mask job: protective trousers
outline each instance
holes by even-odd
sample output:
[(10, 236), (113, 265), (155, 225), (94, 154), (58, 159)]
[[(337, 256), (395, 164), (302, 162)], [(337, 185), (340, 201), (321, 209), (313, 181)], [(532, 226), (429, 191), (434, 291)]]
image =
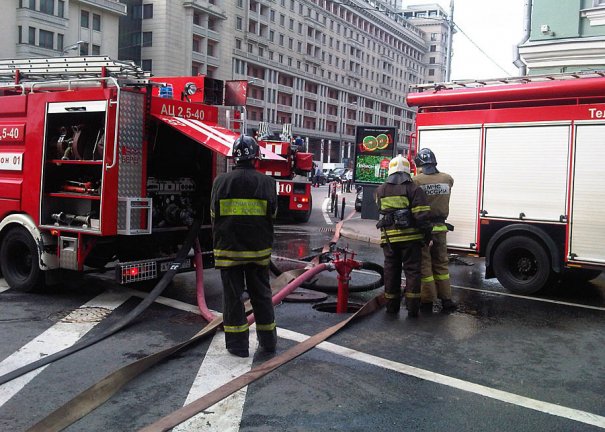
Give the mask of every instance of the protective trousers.
[(223, 287), (223, 316), (226, 348), (235, 350), (248, 349), (248, 342), (249, 332), (245, 310), (243, 296), (245, 289), (248, 292), (256, 320), (257, 334), (260, 345), (265, 348), (274, 349), (277, 341), (276, 326), (269, 277), (269, 267), (252, 264), (247, 264), (221, 269), (221, 276)]
[(417, 309), (420, 303), (421, 255), (421, 250), (422, 244), (413, 240), (412, 242), (394, 242), (383, 245), (384, 261), (384, 275), (385, 297), (387, 300), (387, 312), (398, 312), (401, 299), (401, 277), (402, 267), (405, 274), (406, 280), (405, 296), (408, 309)]
[(425, 245), (422, 249), (422, 262), (421, 271), (422, 275), (421, 294), (421, 303), (432, 303), (438, 298), (442, 300), (451, 299), (451, 290), (448, 264), (449, 260), (448, 257), (446, 240), (447, 232), (433, 232), (432, 237), (433, 245), (430, 247)]

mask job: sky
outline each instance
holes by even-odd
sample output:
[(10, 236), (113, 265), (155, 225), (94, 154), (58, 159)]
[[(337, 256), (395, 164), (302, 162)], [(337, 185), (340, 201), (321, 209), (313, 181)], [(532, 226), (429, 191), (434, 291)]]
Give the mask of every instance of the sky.
[[(497, 66), (485, 55), (460, 31), (454, 34), (453, 43), (453, 53), (451, 79), (477, 79), (498, 78), (510, 76), (518, 76), (518, 70), (512, 63), (514, 59), (513, 47), (517, 45), (523, 38), (523, 22), (524, 0), (454, 0), (454, 21), (457, 26), (492, 59), (501, 67)], [(407, 0), (404, 4), (439, 3), (449, 14), (450, 6), (450, 0)]]

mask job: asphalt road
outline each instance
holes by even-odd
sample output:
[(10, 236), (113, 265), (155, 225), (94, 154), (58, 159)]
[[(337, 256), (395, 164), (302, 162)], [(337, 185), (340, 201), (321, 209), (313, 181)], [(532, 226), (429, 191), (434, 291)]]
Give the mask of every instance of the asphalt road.
[[(437, 312), (410, 320), (403, 312), (393, 317), (381, 310), (350, 325), (329, 340), (234, 394), (175, 430), (184, 431), (392, 431), (396, 430), (433, 431), (583, 431), (605, 429), (605, 406), (603, 399), (605, 368), (605, 277), (581, 286), (558, 284), (537, 296), (523, 297), (508, 294), (496, 281), (483, 279), (483, 260), (475, 259), (450, 264), (454, 297), (460, 304), (459, 311), (448, 316)], [(145, 356), (189, 338), (206, 324), (196, 311), (194, 277), (182, 273), (163, 294), (163, 303), (155, 303), (126, 329), (101, 342), (38, 371), (0, 386), (0, 431), (22, 431), (112, 371)], [(0, 279), (0, 374), (108, 328), (131, 310), (145, 293), (117, 287), (108, 278), (88, 276), (83, 280), (66, 283), (38, 295), (8, 291)], [(271, 358), (259, 352), (247, 360), (226, 355), (220, 333), (175, 355), (130, 382), (111, 399), (66, 431), (129, 431), (139, 429)], [(300, 259), (315, 254), (332, 238), (335, 221), (320, 211), (328, 189), (314, 189), (314, 212), (308, 225), (281, 223), (276, 227), (275, 262), (283, 270), (304, 265)], [(320, 311), (308, 302), (284, 302), (276, 307), (279, 339), (277, 354), (349, 316)], [(355, 251), (361, 260), (382, 263), (382, 253), (376, 245), (343, 238), (337, 244)], [(221, 311), (221, 286), (217, 270), (204, 270), (206, 297), (210, 309)], [(350, 283), (362, 285), (377, 279), (372, 272), (355, 272)], [(363, 303), (381, 290), (351, 294), (350, 303)], [(334, 273), (321, 273), (320, 283), (336, 285)], [(325, 302), (335, 302), (333, 294)]]

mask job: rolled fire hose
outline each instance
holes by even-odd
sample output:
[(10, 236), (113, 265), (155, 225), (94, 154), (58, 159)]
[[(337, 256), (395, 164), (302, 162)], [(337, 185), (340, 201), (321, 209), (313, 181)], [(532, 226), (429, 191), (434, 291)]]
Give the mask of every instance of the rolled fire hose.
[(204, 288), (203, 269), (203, 265), (202, 252), (198, 237), (196, 237), (194, 245), (195, 256), (196, 278), (196, 295), (197, 299), (198, 307), (202, 316), (206, 321), (210, 323), (215, 319), (215, 315), (208, 309), (205, 298)]
[(122, 319), (105, 331), (97, 335), (88, 338), (65, 349), (52, 354), (16, 369), (4, 375), (0, 376), (0, 385), (10, 381), (36, 369), (58, 360), (92, 345), (110, 336), (128, 325), (150, 306), (166, 287), (174, 277), (186, 258), (194, 243), (200, 228), (200, 221), (195, 220), (192, 225), (183, 243), (169, 269), (162, 277), (151, 292), (131, 311)]
[[(104, 403), (116, 393), (131, 380), (163, 359), (198, 341), (202, 340), (213, 334), (222, 324), (222, 316), (215, 318), (193, 337), (186, 341), (133, 362), (115, 371), (82, 392), (44, 418), (27, 430), (27, 432), (49, 432), (60, 431), (77, 421)], [(296, 289), (299, 284), (315, 276), (320, 272), (331, 268), (326, 264), (321, 264), (310, 269), (290, 282), (275, 295), (272, 300), (274, 305), (279, 303)], [(247, 301), (246, 312), (251, 311), (251, 306)], [(248, 319), (249, 323), (255, 322), (253, 316)]]

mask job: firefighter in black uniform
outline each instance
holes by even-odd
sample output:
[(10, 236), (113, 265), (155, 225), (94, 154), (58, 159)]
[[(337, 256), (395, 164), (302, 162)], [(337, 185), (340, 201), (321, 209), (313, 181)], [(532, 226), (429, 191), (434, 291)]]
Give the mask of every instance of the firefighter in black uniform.
[(213, 226), (215, 267), (221, 270), (221, 277), (223, 285), (223, 314), (226, 348), (232, 354), (242, 357), (248, 357), (249, 353), (248, 343), (249, 331), (242, 297), (245, 289), (248, 292), (256, 319), (257, 336), (262, 349), (268, 352), (275, 352), (277, 339), (276, 328), (269, 277), (269, 268), (273, 239), (273, 223), (277, 210), (276, 184), (274, 179), (259, 172), (253, 167), (254, 160), (260, 157), (259, 144), (251, 137), (243, 135), (234, 142), (233, 151), (236, 166), (232, 171), (218, 176), (214, 181), (211, 197), (211, 215)]
[(401, 305), (401, 272), (403, 267), (406, 278), (406, 286), (405, 293), (408, 316), (417, 317), (420, 305), (421, 269), (421, 251), (425, 242), (429, 242), (431, 233), (430, 210), (425, 193), (421, 188), (415, 185), (410, 176), (410, 166), (408, 160), (399, 155), (392, 159), (389, 164), (388, 176), (385, 182), (377, 188), (376, 199), (379, 211), (381, 216), (376, 227), (381, 229), (381, 244), (384, 255), (384, 276), (385, 296), (387, 300), (386, 309), (388, 313), (398, 313)]

